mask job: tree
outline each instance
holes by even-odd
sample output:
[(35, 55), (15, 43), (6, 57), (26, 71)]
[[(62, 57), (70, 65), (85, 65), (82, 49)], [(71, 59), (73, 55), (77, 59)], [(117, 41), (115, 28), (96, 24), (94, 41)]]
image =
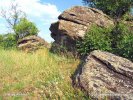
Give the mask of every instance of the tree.
[(37, 35), (39, 31), (34, 23), (29, 21), (29, 20), (25, 18), (21, 18), (19, 23), (15, 25), (14, 29), (15, 31), (17, 40), (22, 38), (26, 36), (33, 35)]
[(130, 11), (133, 6), (133, 0), (83, 0), (83, 3), (90, 6), (91, 7), (93, 7), (101, 10), (105, 13), (111, 16), (112, 17), (117, 19), (120, 18), (125, 14)]
[(20, 19), (26, 16), (24, 12), (20, 10), (18, 4), (14, 3), (11, 3), (9, 7), (10, 8), (6, 10), (4, 9), (1, 10), (1, 15), (6, 21), (8, 25), (8, 28), (12, 30), (14, 32), (15, 32), (14, 29), (15, 26), (18, 22), (19, 24)]
[(19, 9), (19, 5), (15, 3), (11, 3), (9, 7), (10, 8), (6, 10), (2, 9), (1, 11), (1, 15), (6, 21), (8, 25), (8, 28), (12, 30), (12, 33), (15, 33), (16, 38), (16, 42), (19, 38), (22, 38), (29, 35), (37, 35), (38, 31), (39, 33), (38, 29), (37, 29), (35, 24), (31, 22), (26, 19), (26, 14), (22, 11)]

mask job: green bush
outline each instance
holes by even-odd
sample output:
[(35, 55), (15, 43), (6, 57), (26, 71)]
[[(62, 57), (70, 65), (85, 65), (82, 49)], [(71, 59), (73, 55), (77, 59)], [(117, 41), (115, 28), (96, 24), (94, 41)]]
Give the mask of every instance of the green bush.
[(114, 53), (118, 54), (117, 53), (121, 56), (129, 59), (133, 61), (133, 34), (127, 34), (129, 35), (124, 35), (122, 40), (120, 41), (119, 42), (117, 47), (119, 47), (115, 50), (116, 52)]
[(112, 28), (105, 28), (99, 27), (95, 25), (93, 25), (90, 29), (89, 33), (88, 31), (87, 33), (82, 41), (78, 41), (77, 43), (77, 47), (78, 51), (80, 54), (81, 55), (83, 56), (88, 55), (86, 54), (94, 50), (99, 50), (97, 49), (107, 51), (111, 51), (111, 41), (109, 37), (110, 37), (110, 36), (109, 32), (110, 33)]
[(122, 22), (118, 23), (114, 28), (103, 28), (96, 26), (97, 25), (91, 27), (89, 32), (87, 32), (83, 40), (77, 42), (77, 49), (80, 55), (83, 56), (87, 55), (89, 53), (94, 50), (101, 50), (110, 52), (115, 54), (129, 59), (133, 61), (133, 31), (131, 31), (128, 25)]
[(12, 49), (16, 47), (16, 42), (15, 35), (10, 33), (9, 34), (1, 35), (0, 36), (0, 48), (7, 49)]
[(131, 21), (133, 21), (133, 14), (129, 13), (126, 13), (126, 14), (122, 16), (122, 20)]
[(113, 51), (114, 53), (126, 58), (127, 58), (133, 61), (133, 31), (130, 30), (129, 26), (123, 23), (119, 23), (118, 27), (117, 31), (118, 29), (117, 33), (118, 32), (119, 35), (120, 33), (119, 37), (115, 37), (118, 38), (117, 41), (118, 39), (117, 43), (116, 48), (113, 48)]
[(0, 45), (3, 40), (3, 36), (4, 35), (0, 34)]
[(2, 48), (3, 44), (2, 46), (3, 42), (3, 35), (0, 35), (0, 48)]
[(112, 46), (111, 47), (113, 50), (117, 48), (117, 46), (118, 42), (122, 40), (123, 37), (126, 33), (128, 35), (130, 33), (129, 26), (128, 26), (124, 23), (122, 22), (117, 23), (116, 25), (112, 30), (110, 34), (110, 37)]

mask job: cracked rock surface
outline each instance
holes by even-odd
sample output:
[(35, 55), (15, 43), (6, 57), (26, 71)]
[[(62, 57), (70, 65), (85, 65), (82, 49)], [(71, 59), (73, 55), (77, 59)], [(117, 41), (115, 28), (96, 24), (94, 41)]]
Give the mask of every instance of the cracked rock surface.
[(81, 68), (76, 70), (78, 70), (75, 74), (74, 84), (82, 89), (95, 100), (96, 99), (100, 98), (102, 99), (107, 96), (108, 100), (133, 100), (133, 63), (130, 61), (126, 59), (115, 55), (107, 52), (103, 52), (98, 50), (96, 50), (90, 53), (90, 54), (81, 65), (80, 67)]
[(22, 50), (23, 51), (30, 52), (35, 51), (41, 48), (45, 47), (46, 48), (50, 48), (50, 44), (45, 41), (45, 40), (38, 36), (32, 35), (34, 36), (28, 36), (24, 38), (19, 40), (18, 43), (18, 49)]
[(53, 48), (54, 51), (56, 49), (63, 45), (66, 49), (74, 54), (75, 52), (76, 54), (76, 42), (80, 39), (82, 39), (87, 31), (89, 31), (90, 27), (95, 24), (99, 26), (100, 27), (106, 27), (113, 26), (114, 24), (112, 19), (110, 18), (105, 14), (101, 11), (94, 8), (83, 7), (79, 6), (75, 6), (63, 12), (58, 18), (59, 20), (51, 25), (50, 29), (52, 38), (55, 40), (53, 44), (55, 44), (55, 46)]

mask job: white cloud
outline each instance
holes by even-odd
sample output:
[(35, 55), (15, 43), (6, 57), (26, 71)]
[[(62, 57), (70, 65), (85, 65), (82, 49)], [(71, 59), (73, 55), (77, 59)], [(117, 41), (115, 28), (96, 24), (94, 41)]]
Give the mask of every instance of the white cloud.
[(1, 27), (5, 27), (5, 25), (1, 23), (0, 26)]
[(25, 12), (27, 14), (34, 17), (43, 17), (45, 15), (46, 17), (46, 15), (50, 17), (51, 18), (57, 18), (57, 17), (60, 13), (60, 11), (58, 11), (57, 7), (54, 5), (47, 3), (41, 3), (41, 1), (39, 0), (1, 0), (0, 3), (0, 7), (4, 8), (8, 8), (10, 6), (11, 2), (14, 2), (18, 4), (21, 10)]
[[(52, 24), (51, 23), (56, 21), (57, 19), (57, 18), (61, 12), (59, 11), (55, 5), (48, 3), (42, 3), (41, 0), (0, 0), (0, 8), (7, 9), (8, 9), (9, 5), (10, 7), (11, 2), (14, 2), (18, 4), (21, 10), (25, 12), (26, 13), (28, 18), (37, 24), (40, 24), (36, 26), (41, 26), (39, 30), (41, 31), (41, 35), (42, 33), (47, 34), (49, 33), (49, 29), (45, 29), (46, 31), (44, 32), (42, 28), (49, 27), (48, 25)], [(0, 22), (1, 24), (1, 20)]]

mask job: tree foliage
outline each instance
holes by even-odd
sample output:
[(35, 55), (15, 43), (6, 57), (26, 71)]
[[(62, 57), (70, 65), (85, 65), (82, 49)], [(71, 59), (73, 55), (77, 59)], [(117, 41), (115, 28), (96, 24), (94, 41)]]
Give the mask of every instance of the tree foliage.
[(133, 31), (131, 31), (129, 26), (123, 22), (120, 22), (120, 23), (116, 25), (116, 26), (112, 28), (113, 27), (107, 28), (103, 28), (96, 26), (97, 25), (91, 27), (89, 32), (87, 32), (83, 40), (78, 42), (77, 43), (77, 47), (78, 51), (82, 56), (86, 56), (89, 53), (94, 50), (99, 50), (108, 51), (117, 55), (127, 58), (131, 60), (133, 60)]
[(0, 35), (0, 48), (7, 49), (11, 49), (15, 48), (17, 44), (16, 45), (17, 42), (15, 38), (15, 34), (9, 33), (8, 34)]
[(16, 35), (17, 40), (22, 38), (26, 36), (33, 35), (37, 35), (39, 31), (34, 23), (29, 21), (27, 18), (21, 18), (20, 21), (14, 28)]
[[(114, 47), (112, 44), (112, 52), (121, 56), (129, 59), (133, 61), (133, 31), (131, 31), (130, 26), (127, 25), (127, 24), (120, 22), (122, 23), (120, 23), (116, 26), (114, 34), (112, 34), (112, 43), (116, 45)], [(115, 35), (116, 34), (118, 35)]]
[(4, 35), (0, 35), (0, 47), (4, 48), (5, 49), (15, 47), (17, 46), (17, 43), (18, 39), (23, 38), (26, 36), (31, 35), (37, 35), (39, 31), (38, 30), (35, 24), (31, 22), (26, 18), (26, 14), (19, 8), (19, 5), (14, 2), (13, 3), (12, 2), (8, 8), (10, 9), (1, 9), (1, 13), (0, 13), (3, 18), (4, 18), (7, 23), (8, 27), (10, 33)]
[(111, 44), (110, 33), (112, 30), (112, 28), (106, 28), (98, 27), (97, 25), (93, 25), (90, 29), (85, 35), (85, 36), (83, 40), (77, 42), (77, 47), (78, 51), (81, 56), (85, 56), (90, 52), (94, 50), (100, 50), (107, 51), (111, 51)]
[(130, 11), (133, 6), (133, 0), (83, 0), (83, 3), (90, 6), (91, 7), (93, 7), (101, 10), (105, 13), (111, 16), (111, 17), (118, 18), (119, 18), (123, 15)]

